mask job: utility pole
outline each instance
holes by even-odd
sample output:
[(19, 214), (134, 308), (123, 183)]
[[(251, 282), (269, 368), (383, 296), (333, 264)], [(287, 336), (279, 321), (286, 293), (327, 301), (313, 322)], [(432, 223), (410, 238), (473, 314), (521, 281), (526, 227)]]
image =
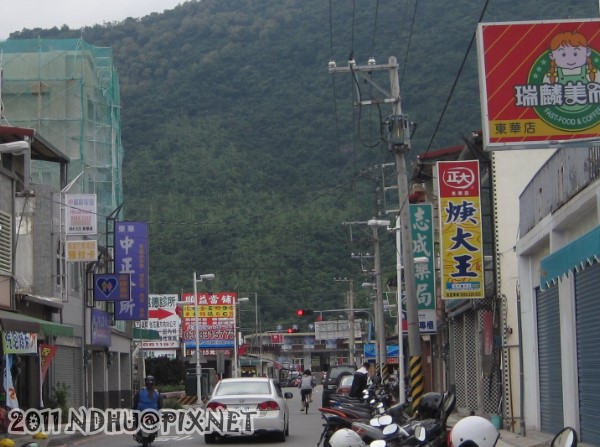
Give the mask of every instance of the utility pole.
[(354, 311), (354, 299), (353, 280), (345, 278), (334, 278), (334, 281), (339, 282), (349, 282), (349, 290), (347, 293), (348, 319), (349, 323), (349, 336), (348, 340), (349, 358), (349, 364), (355, 364), (355, 333), (354, 326), (355, 328)]
[[(386, 367), (387, 363), (387, 349), (383, 300), (381, 263), (379, 234), (379, 227), (378, 223), (382, 223), (386, 221), (370, 220), (369, 224), (372, 228), (374, 243), (374, 264), (376, 291), (375, 314), (377, 343), (378, 361), (377, 369), (382, 380), (387, 377)], [(386, 225), (389, 225), (389, 220)]]
[[(350, 60), (347, 67), (337, 67), (335, 61), (330, 61), (328, 65), (330, 73), (346, 72), (352, 74), (356, 80), (359, 75), (365, 82), (369, 83), (378, 91), (386, 96), (381, 99), (362, 100), (358, 91), (359, 101), (354, 105), (363, 106), (385, 104), (392, 104), (392, 114), (389, 118), (388, 135), (388, 148), (395, 156), (399, 202), (398, 220), (400, 225), (399, 229), (401, 238), (408, 330), (409, 352), (410, 356), (409, 369), (413, 410), (417, 408), (423, 393), (423, 374), (421, 354), (421, 339), (419, 326), (413, 253), (413, 245), (410, 224), (410, 213), (408, 203), (409, 190), (406, 162), (406, 155), (410, 149), (410, 139), (411, 129), (407, 117), (402, 114), (398, 73), (398, 65), (395, 57), (391, 56), (388, 60), (388, 64), (376, 64), (374, 58), (370, 58), (366, 66), (358, 66), (354, 60)], [(378, 71), (389, 71), (390, 91), (386, 91), (373, 81), (371, 75)], [(398, 277), (398, 288), (402, 287), (401, 277)]]

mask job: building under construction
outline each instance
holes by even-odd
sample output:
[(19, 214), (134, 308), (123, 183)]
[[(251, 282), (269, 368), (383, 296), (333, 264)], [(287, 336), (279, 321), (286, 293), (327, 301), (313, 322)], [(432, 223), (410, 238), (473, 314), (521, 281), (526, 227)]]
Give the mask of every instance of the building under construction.
[[(38, 340), (57, 349), (49, 371), (50, 383), (45, 384), (41, 393), (22, 393), (21, 408), (40, 406), (41, 395), (50, 397), (50, 390), (66, 385), (68, 406), (120, 407), (131, 402), (131, 324), (111, 319), (111, 303), (94, 303), (91, 291), (93, 287), (92, 273), (110, 273), (110, 254), (106, 249), (112, 245), (108, 217), (116, 219), (123, 200), (122, 181), (123, 148), (121, 140), (119, 83), (110, 48), (97, 47), (78, 39), (34, 39), (0, 41), (0, 129), (11, 138), (27, 142), (33, 151), (37, 137), (62, 156), (69, 169), (57, 169), (57, 164), (34, 157), (31, 151), (23, 156), (31, 164), (14, 195), (13, 228), (18, 227), (18, 237), (14, 237), (15, 264), (11, 292), (11, 306), (5, 309), (13, 319), (35, 317), (41, 324), (58, 323), (67, 327), (62, 335), (49, 336), (41, 331)], [(66, 211), (76, 209), (79, 204), (70, 205), (66, 199), (75, 194), (96, 195), (95, 232), (70, 232), (65, 230)], [(99, 249), (83, 260), (71, 257), (68, 243), (81, 241), (97, 239)], [(27, 383), (38, 383), (33, 353), (15, 354), (26, 370)], [(9, 167), (16, 157), (2, 155), (2, 163)], [(11, 329), (0, 322), (3, 332)]]
[[(73, 185), (69, 192), (97, 194), (99, 216), (108, 216), (122, 201), (121, 169), (123, 157), (120, 122), (120, 98), (118, 77), (113, 65), (112, 48), (93, 46), (80, 39), (33, 39), (29, 40), (8, 40), (0, 43), (2, 79), (0, 86), (2, 124), (33, 129), (69, 157), (69, 181), (85, 170), (84, 180)], [(32, 164), (32, 182), (59, 186), (59, 179), (54, 168), (48, 169), (42, 161)], [(104, 231), (102, 219), (98, 219), (99, 230)]]

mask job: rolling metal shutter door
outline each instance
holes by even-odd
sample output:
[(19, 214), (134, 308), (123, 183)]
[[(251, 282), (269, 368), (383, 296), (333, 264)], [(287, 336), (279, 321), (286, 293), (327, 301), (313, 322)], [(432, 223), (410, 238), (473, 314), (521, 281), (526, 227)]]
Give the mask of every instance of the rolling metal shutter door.
[(68, 405), (72, 408), (78, 408), (83, 405), (82, 398), (82, 389), (83, 375), (81, 357), (81, 349), (79, 348), (58, 345), (55, 357), (53, 361), (54, 369), (54, 386), (58, 383), (65, 384), (69, 386), (67, 401)]
[(600, 332), (599, 328), (600, 320), (600, 265), (596, 263), (576, 274), (575, 285), (577, 353), (579, 392), (580, 432), (581, 441), (594, 445), (600, 445), (600, 372)]
[(564, 423), (563, 412), (562, 382), (560, 340), (560, 321), (558, 287), (554, 286), (544, 291), (537, 289), (536, 300), (538, 347), (539, 377), (540, 407), (541, 428), (542, 432), (555, 433), (558, 427), (562, 427)]

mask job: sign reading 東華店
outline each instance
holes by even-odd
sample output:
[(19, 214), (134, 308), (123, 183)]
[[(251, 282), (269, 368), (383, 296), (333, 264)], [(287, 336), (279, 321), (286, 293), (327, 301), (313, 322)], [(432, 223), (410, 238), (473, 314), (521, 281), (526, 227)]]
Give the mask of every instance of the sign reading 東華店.
[(547, 147), (549, 141), (574, 141), (597, 140), (600, 133), (600, 34), (600, 19), (595, 19), (534, 22), (486, 23), (479, 24), (477, 32), (480, 86), (485, 143), (488, 149), (499, 149)]
[(467, 161), (445, 161), (437, 163), (439, 188), (439, 202), (441, 277), (441, 299), (453, 299), (484, 298), (485, 294), (480, 191), (479, 174), (479, 163), (476, 159)]

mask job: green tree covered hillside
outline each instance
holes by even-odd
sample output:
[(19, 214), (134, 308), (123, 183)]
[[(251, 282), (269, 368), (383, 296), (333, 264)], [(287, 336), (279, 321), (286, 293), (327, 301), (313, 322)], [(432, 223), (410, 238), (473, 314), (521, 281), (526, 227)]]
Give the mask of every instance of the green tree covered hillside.
[[(391, 110), (352, 107), (358, 90), (362, 99), (376, 94), (366, 83), (354, 82), (350, 74), (329, 75), (327, 68), (330, 59), (343, 67), (351, 56), (361, 65), (371, 57), (384, 64), (393, 55), (400, 62), (402, 109), (418, 126), (413, 138), (411, 158), (424, 151), (462, 144), (461, 136), (481, 127), (475, 43), (466, 54), (482, 12), (484, 22), (597, 17), (598, 3), (591, 0), (568, 2), (553, 0), (441, 0), (437, 1), (397, 0), (208, 0), (187, 2), (166, 13), (74, 30), (59, 25), (51, 30), (23, 30), (10, 38), (80, 37), (95, 45), (112, 47), (121, 83), (123, 141), (125, 149), (124, 183), (126, 219), (150, 221), (150, 285), (153, 293), (174, 293), (192, 290), (192, 272), (216, 274), (215, 290), (238, 290), (242, 295), (258, 293), (262, 319), (268, 326), (290, 318), (297, 307), (328, 308), (341, 306), (347, 285), (333, 281), (333, 277), (350, 277), (363, 282), (363, 266), (350, 253), (373, 252), (366, 230), (352, 234), (363, 242), (350, 245), (348, 221), (366, 221), (378, 213), (376, 164), (393, 162), (381, 138), (380, 125)], [(395, 249), (391, 235), (384, 236), (384, 264), (387, 279), (395, 270)]]

